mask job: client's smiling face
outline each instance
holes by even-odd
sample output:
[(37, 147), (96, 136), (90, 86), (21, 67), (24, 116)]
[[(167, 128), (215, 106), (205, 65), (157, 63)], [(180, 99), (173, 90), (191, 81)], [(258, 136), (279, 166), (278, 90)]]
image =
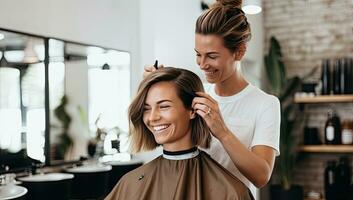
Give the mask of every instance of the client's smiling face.
[(176, 87), (174, 83), (164, 81), (152, 85), (147, 94), (145, 102), (143, 118), (144, 123), (153, 134), (156, 142), (163, 145), (163, 149), (170, 151), (175, 151), (184, 150), (192, 147), (193, 145), (191, 141), (191, 119), (195, 118), (195, 114), (192, 110), (185, 108), (185, 107), (182, 101), (178, 96)]

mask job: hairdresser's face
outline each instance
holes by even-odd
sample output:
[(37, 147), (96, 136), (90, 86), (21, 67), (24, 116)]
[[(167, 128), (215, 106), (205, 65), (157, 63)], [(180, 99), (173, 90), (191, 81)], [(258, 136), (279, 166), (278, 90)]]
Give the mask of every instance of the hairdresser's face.
[(196, 34), (195, 39), (195, 45), (196, 59), (197, 63), (204, 72), (206, 77), (207, 81), (211, 83), (220, 83), (226, 80), (230, 77), (235, 74), (235, 64), (236, 58), (235, 54), (229, 51), (224, 45), (223, 39), (219, 36), (215, 35), (210, 35)]
[(155, 139), (158, 144), (162, 144), (165, 150), (173, 151), (184, 150), (192, 147), (190, 121), (194, 116), (193, 112), (190, 110), (185, 108), (182, 101), (177, 95), (177, 91), (174, 83), (170, 82), (160, 82), (155, 84), (149, 89), (145, 103), (143, 118), (144, 123), (153, 134)]

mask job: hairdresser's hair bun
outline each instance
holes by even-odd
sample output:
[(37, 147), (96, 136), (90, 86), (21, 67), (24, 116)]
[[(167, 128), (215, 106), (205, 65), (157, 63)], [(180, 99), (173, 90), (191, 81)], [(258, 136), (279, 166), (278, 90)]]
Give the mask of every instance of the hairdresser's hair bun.
[(241, 8), (242, 0), (217, 0), (217, 3), (215, 3), (223, 6), (232, 7)]

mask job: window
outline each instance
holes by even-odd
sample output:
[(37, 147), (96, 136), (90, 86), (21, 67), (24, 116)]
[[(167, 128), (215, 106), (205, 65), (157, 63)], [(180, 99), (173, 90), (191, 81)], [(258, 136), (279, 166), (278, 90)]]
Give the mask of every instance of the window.
[(22, 83), (22, 93), (23, 105), (26, 111), (25, 118), (26, 142), (27, 153), (29, 157), (44, 162), (45, 158), (44, 154), (45, 128), (45, 120), (44, 97), (44, 65), (45, 64), (41, 63), (29, 65), (23, 78)]
[(11, 152), (16, 152), (20, 150), (22, 145), (21, 138), (21, 131), (22, 124), (20, 102), (20, 72), (18, 69), (5, 67), (1, 67), (0, 70), (0, 126), (2, 130), (0, 132), (0, 149), (7, 149)]

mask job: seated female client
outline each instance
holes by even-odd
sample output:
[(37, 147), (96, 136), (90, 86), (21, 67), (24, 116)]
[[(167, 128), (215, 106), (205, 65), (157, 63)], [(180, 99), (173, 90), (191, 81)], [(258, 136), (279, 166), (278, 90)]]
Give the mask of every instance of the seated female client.
[(212, 200), (216, 199), (225, 200), (251, 200), (252, 196), (245, 185), (203, 151), (197, 147), (208, 148), (210, 141), (210, 132), (203, 120), (191, 107), (195, 91), (204, 91), (202, 83), (198, 76), (190, 71), (182, 69), (168, 67), (157, 70), (146, 77), (140, 84), (137, 95), (130, 105), (128, 115), (131, 123), (130, 132), (133, 148), (136, 152), (155, 149), (159, 145), (163, 145), (163, 154), (150, 162), (124, 175), (106, 199), (116, 199), (133, 200), (137, 199), (158, 200), (169, 200), (173, 199), (182, 200)]

